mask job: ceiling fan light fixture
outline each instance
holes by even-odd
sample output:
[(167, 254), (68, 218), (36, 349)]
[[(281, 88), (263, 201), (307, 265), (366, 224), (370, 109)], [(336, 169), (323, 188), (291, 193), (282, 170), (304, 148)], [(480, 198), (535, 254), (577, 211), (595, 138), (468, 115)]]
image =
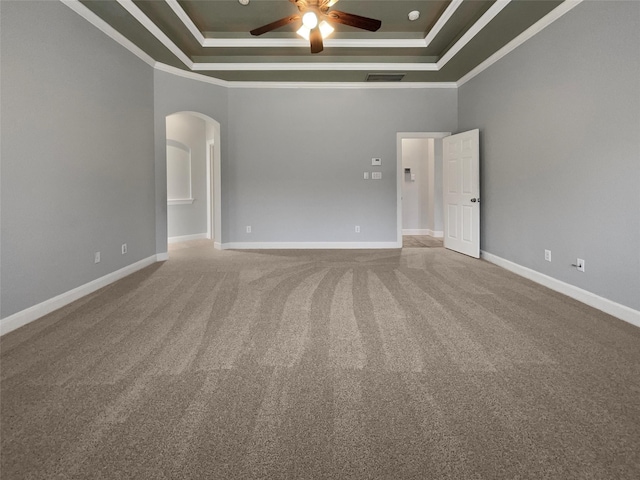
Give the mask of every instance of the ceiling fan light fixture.
[(314, 12), (310, 11), (304, 14), (302, 18), (303, 25), (309, 29), (310, 30), (314, 28), (318, 25), (318, 20), (317, 16)]
[(334, 28), (327, 22), (323, 20), (320, 24), (319, 26), (322, 37), (324, 39), (334, 32)]
[(303, 24), (297, 31), (296, 33), (303, 38), (308, 41), (310, 36), (310, 29), (308, 28)]
[[(323, 40), (327, 37), (332, 33), (333, 33), (334, 29), (328, 22), (322, 21), (319, 25), (320, 32)], [(311, 31), (304, 23), (296, 33), (300, 36), (306, 40), (309, 40)]]

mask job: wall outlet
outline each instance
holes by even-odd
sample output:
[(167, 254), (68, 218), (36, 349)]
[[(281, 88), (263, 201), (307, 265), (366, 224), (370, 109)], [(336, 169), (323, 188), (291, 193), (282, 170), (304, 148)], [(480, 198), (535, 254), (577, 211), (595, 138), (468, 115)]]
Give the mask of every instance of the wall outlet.
[(355, 228), (355, 233), (360, 233), (360, 226), (356, 225)]
[(127, 245), (125, 242), (121, 247), (121, 251), (122, 255), (126, 254), (127, 252)]
[(576, 267), (578, 271), (585, 272), (585, 260), (583, 259), (578, 258), (576, 263)]
[(251, 226), (246, 226), (246, 233), (251, 233), (252, 231), (252, 230)]
[(94, 263), (100, 263), (101, 259), (101, 255), (99, 251), (94, 253)]
[(544, 257), (546, 261), (551, 262), (551, 251), (545, 249), (544, 253)]

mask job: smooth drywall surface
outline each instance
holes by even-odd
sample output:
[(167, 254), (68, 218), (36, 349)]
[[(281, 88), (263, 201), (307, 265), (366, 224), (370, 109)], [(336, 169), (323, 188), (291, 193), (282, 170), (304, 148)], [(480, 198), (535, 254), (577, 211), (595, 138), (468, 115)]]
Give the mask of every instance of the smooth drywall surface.
[[(205, 121), (210, 119), (220, 123), (222, 175), (224, 179), (227, 157), (226, 137), (228, 92), (227, 88), (191, 79), (185, 78), (169, 73), (156, 70), (154, 74), (155, 155), (156, 223), (156, 253), (162, 254), (167, 252), (167, 239), (168, 233), (167, 210), (166, 121), (167, 116), (181, 112), (199, 113)], [(225, 221), (224, 205), (222, 205), (222, 222)], [(210, 135), (211, 129), (209, 129), (207, 135)], [(216, 231), (216, 242), (218, 240)]]
[[(229, 91), (229, 161), (223, 165), (223, 203), (226, 208), (225, 241), (236, 242), (396, 242), (397, 236), (396, 157), (397, 153), (396, 136), (398, 132), (452, 131), (457, 128), (457, 93), (455, 89), (257, 89), (233, 88)], [(364, 180), (363, 173), (382, 172), (382, 180)], [(371, 158), (382, 158), (382, 166), (372, 167)], [(355, 233), (355, 226), (360, 226), (360, 233)], [(246, 232), (247, 225), (252, 227), (251, 233)]]
[[(460, 130), (479, 128), (481, 133), (482, 250), (632, 308), (640, 308), (640, 2), (601, 2), (589, 1), (581, 4), (520, 47), (459, 89), (459, 114)], [(585, 272), (581, 273), (571, 266), (578, 258), (585, 259)], [(544, 260), (544, 249), (552, 250), (552, 263)]]
[[(151, 68), (61, 3), (28, 1), (14, 2), (3, 1), (1, 20), (1, 97), (2, 127), (1, 148), (2, 176), (1, 181), (2, 319), (155, 254), (154, 229), (153, 73)], [(94, 254), (101, 251), (101, 263), (94, 264)], [(121, 255), (122, 243), (127, 243), (129, 253)]]
[(207, 233), (206, 156), (206, 125), (204, 120), (191, 114), (180, 113), (166, 117), (166, 131), (167, 139), (179, 142), (189, 148), (190, 158), (190, 170), (191, 197), (194, 202), (190, 204), (168, 205), (168, 238)]
[(402, 196), (403, 230), (433, 230), (434, 191), (433, 158), (430, 158), (430, 142), (433, 143), (433, 139), (423, 138), (403, 138), (402, 143), (402, 185), (403, 191)]

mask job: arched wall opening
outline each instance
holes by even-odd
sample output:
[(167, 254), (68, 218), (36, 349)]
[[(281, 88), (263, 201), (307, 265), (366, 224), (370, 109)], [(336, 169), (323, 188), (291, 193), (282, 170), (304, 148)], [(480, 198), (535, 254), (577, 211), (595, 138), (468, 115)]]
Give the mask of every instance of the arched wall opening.
[(209, 116), (193, 111), (181, 111), (165, 116), (166, 140), (167, 197), (167, 239), (168, 243), (205, 238), (213, 240), (216, 248), (221, 248), (222, 230), (221, 209), (220, 124)]

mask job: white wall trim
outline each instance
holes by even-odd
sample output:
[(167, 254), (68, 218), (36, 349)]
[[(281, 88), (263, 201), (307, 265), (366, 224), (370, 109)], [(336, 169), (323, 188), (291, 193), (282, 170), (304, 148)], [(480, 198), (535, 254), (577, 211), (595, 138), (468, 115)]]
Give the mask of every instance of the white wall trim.
[(157, 262), (161, 262), (169, 260), (169, 257), (168, 252), (162, 252), (164, 253), (160, 253), (156, 254), (156, 260)]
[(130, 265), (66, 292), (0, 320), (0, 335), (3, 335), (40, 318), (104, 287), (150, 265), (158, 261), (157, 255), (153, 255)]
[(178, 236), (168, 237), (168, 244), (172, 244), (182, 242), (195, 240), (206, 239), (208, 238), (207, 232), (202, 233), (186, 235), (182, 236)]
[(535, 282), (574, 299), (585, 304), (609, 314), (640, 328), (640, 311), (631, 308), (620, 304), (575, 286), (502, 258), (493, 254), (481, 250), (481, 258), (487, 261)]
[(548, 26), (582, 2), (584, 0), (566, 0), (540, 20), (519, 35), (480, 64), (458, 80), (457, 84), (458, 88), (470, 80), (485, 70)]
[(463, 48), (487, 25), (512, 1), (510, 0), (496, 0), (494, 4), (483, 14), (479, 20), (475, 22), (473, 26), (464, 33), (462, 37), (438, 60), (437, 65), (439, 71), (442, 68)]
[(194, 63), (190, 68), (194, 71), (436, 71), (440, 69), (436, 63), (361, 63), (313, 62), (289, 62), (271, 63), (267, 62), (235, 63)]
[(153, 67), (156, 63), (154, 59), (121, 34), (110, 25), (103, 20), (85, 6), (78, 0), (59, 0), (65, 5), (97, 28), (105, 34), (135, 55), (149, 65)]
[(397, 249), (402, 247), (396, 242), (229, 242), (222, 244), (222, 249)]
[(177, 0), (165, 0), (168, 5), (187, 28), (193, 36), (200, 44), (202, 46), (204, 45), (205, 39), (203, 35), (184, 10), (180, 5)]
[(303, 89), (303, 88), (318, 89), (356, 89), (360, 90), (365, 89), (440, 89), (457, 88), (456, 82), (350, 82), (247, 82), (235, 81), (229, 83), (228, 88), (259, 88), (263, 89), (268, 88)]
[(120, 5), (142, 25), (159, 41), (174, 55), (188, 67), (191, 68), (194, 63), (167, 35), (136, 6), (132, 0), (116, 0)]
[(202, 74), (180, 69), (160, 62), (155, 62), (154, 69), (178, 76), (189, 79), (205, 83), (207, 83), (223, 87), (227, 87), (231, 86), (231, 82), (212, 77)]
[(425, 47), (430, 45), (440, 31), (453, 15), (458, 8), (462, 4), (463, 0), (452, 0), (445, 11), (438, 19), (425, 38)]
[[(264, 47), (271, 48), (303, 48), (308, 51), (309, 46), (309, 42), (301, 38), (284, 38), (254, 37), (252, 38), (206, 38), (201, 45), (206, 48), (210, 47), (219, 48), (260, 48)], [(344, 39), (328, 38), (323, 41), (324, 47), (329, 48), (424, 48), (427, 46), (424, 39), (420, 38), (409, 39), (399, 38), (377, 39)]]
[(403, 229), (402, 232), (403, 235), (425, 235), (430, 236), (436, 238), (443, 238), (444, 234), (443, 231), (436, 231), (429, 229)]

